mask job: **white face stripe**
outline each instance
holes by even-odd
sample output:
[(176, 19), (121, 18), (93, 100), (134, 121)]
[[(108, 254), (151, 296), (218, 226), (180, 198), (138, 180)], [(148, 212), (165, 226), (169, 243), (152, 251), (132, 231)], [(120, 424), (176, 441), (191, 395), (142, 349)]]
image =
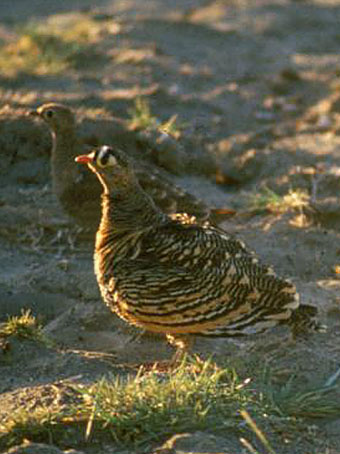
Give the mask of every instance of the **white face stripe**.
[(111, 166), (115, 166), (117, 165), (117, 161), (115, 157), (111, 155), (110, 154), (108, 162)]

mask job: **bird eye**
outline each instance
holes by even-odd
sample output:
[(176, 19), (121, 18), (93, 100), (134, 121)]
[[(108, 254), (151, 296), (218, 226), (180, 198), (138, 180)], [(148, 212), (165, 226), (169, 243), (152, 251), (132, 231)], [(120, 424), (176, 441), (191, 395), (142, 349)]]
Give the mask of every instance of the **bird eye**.
[(108, 163), (109, 157), (110, 155), (107, 153), (106, 153), (99, 156), (98, 162), (101, 167), (106, 167)]
[(97, 160), (98, 166), (103, 168), (109, 166), (114, 166), (118, 163), (117, 162), (116, 158), (113, 156), (111, 147), (103, 146), (98, 152), (96, 162)]
[(45, 112), (45, 116), (48, 118), (52, 118), (53, 116), (53, 112), (52, 110), (48, 110)]

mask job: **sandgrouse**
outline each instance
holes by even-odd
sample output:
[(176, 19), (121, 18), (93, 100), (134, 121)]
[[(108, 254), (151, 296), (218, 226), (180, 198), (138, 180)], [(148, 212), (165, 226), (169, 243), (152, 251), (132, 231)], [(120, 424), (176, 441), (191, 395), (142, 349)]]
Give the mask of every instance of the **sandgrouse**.
[(198, 225), (192, 216), (180, 215), (169, 216), (161, 211), (146, 192), (140, 186), (131, 161), (127, 155), (118, 149), (104, 146), (76, 158), (77, 163), (86, 163), (103, 185), (102, 204), (102, 217), (96, 237), (95, 252), (95, 272), (103, 299), (110, 309), (126, 321), (150, 331), (165, 334), (171, 343), (179, 347), (178, 352), (187, 346), (192, 335), (213, 336), (233, 336), (261, 332), (278, 324), (289, 324), (294, 334), (301, 328), (319, 328), (315, 320), (316, 308), (299, 304), (298, 294), (293, 284), (276, 276), (271, 268), (261, 264), (251, 251), (241, 242), (220, 229), (212, 226), (208, 222)]
[[(100, 202), (101, 186), (95, 176), (75, 163), (74, 158), (84, 152), (84, 145), (77, 133), (75, 116), (70, 108), (64, 105), (55, 103), (50, 103), (42, 105), (29, 114), (42, 118), (48, 125), (51, 131), (53, 143), (51, 158), (53, 188), (64, 210), (76, 220), (78, 224), (87, 228), (95, 233), (99, 224), (100, 216)], [(209, 215), (209, 210), (203, 202), (174, 184), (168, 177), (165, 171), (157, 167), (150, 162), (146, 163), (134, 157), (137, 176), (143, 189), (150, 194), (156, 204), (167, 213), (182, 212), (194, 215), (200, 220), (206, 219)], [(115, 131), (115, 141), (118, 137), (121, 142), (131, 143), (136, 137), (132, 131), (124, 130), (124, 127), (118, 127), (119, 132)]]

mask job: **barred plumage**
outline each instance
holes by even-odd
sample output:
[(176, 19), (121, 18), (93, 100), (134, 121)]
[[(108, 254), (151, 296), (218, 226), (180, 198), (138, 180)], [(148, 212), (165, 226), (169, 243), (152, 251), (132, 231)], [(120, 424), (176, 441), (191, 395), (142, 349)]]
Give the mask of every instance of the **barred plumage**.
[[(295, 327), (293, 314), (303, 314), (295, 319), (309, 327), (318, 327), (313, 318), (316, 313), (315, 308), (299, 304), (298, 294), (293, 284), (276, 276), (271, 268), (260, 263), (253, 253), (240, 241), (208, 223), (199, 226), (191, 216), (179, 215), (170, 217), (161, 212), (146, 193), (140, 187), (130, 161), (122, 151), (105, 146), (87, 155), (76, 157), (77, 162), (87, 163), (102, 183), (104, 190), (102, 198), (102, 217), (96, 240), (95, 257), (95, 271), (103, 298), (109, 308), (128, 322), (153, 332), (164, 333), (172, 339), (186, 335), (221, 336), (234, 336), (261, 332), (278, 324), (285, 323)], [(303, 307), (311, 308), (304, 312)]]
[[(101, 215), (100, 206), (100, 197), (102, 190), (97, 178), (90, 172), (76, 165), (74, 158), (83, 152), (85, 147), (77, 133), (75, 116), (70, 108), (64, 105), (55, 103), (41, 104), (31, 115), (40, 117), (47, 123), (51, 131), (53, 143), (51, 157), (52, 176), (53, 188), (64, 210), (77, 221), (77, 223), (95, 232), (98, 227)], [(140, 152), (138, 157), (134, 156), (136, 172), (141, 185), (149, 194), (160, 208), (168, 213), (174, 213), (178, 211), (184, 211), (196, 216), (200, 221), (209, 218), (210, 210), (203, 202), (174, 184), (169, 178), (167, 173), (150, 162), (143, 162), (143, 153)], [(112, 130), (113, 139), (122, 143), (131, 148), (136, 148), (136, 136), (134, 132), (128, 130), (122, 120), (117, 119), (115, 123), (116, 130)]]

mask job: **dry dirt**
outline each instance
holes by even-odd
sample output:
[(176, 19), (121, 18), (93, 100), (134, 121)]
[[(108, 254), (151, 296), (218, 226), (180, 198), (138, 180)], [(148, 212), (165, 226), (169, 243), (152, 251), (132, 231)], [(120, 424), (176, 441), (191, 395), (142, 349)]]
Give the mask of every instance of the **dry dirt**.
[[(32, 395), (61, 380), (89, 381), (108, 372), (119, 372), (119, 366), (170, 357), (172, 351), (163, 340), (146, 337), (134, 340), (135, 332), (109, 314), (100, 300), (92, 268), (92, 244), (81, 242), (78, 230), (63, 213), (51, 191), (49, 168), (50, 137), (44, 126), (25, 117), (26, 110), (47, 101), (65, 102), (78, 113), (82, 133), (103, 142), (110, 142), (110, 123), (114, 116), (125, 117), (137, 94), (147, 94), (154, 114), (163, 120), (177, 113), (180, 121), (186, 124), (185, 134), (195, 139), (199, 151), (186, 149), (194, 157), (182, 172), (175, 174), (168, 157), (158, 157), (172, 179), (214, 206), (227, 206), (236, 210), (236, 216), (225, 222), (223, 227), (239, 236), (279, 273), (292, 279), (300, 290), (302, 301), (318, 306), (321, 320), (329, 326), (327, 334), (316, 334), (301, 343), (288, 343), (286, 333), (271, 333), (266, 337), (239, 344), (228, 341), (199, 341), (195, 349), (199, 353), (251, 364), (259, 360), (296, 374), (302, 385), (320, 385), (339, 368), (340, 356), (340, 255), (340, 2), (336, 0), (184, 1), (88, 1), (17, 0), (0, 4), (0, 32), (16, 22), (79, 11), (111, 19), (119, 24), (119, 32), (96, 43), (96, 51), (102, 57), (56, 76), (39, 76), (22, 73), (12, 78), (0, 76), (0, 320), (19, 314), (22, 308), (30, 308), (43, 324), (48, 335), (57, 342), (58, 348), (48, 348), (29, 341), (12, 341), (9, 352), (0, 353), (0, 418), (19, 405), (30, 405)], [(273, 436), (272, 443), (277, 453), (340, 454), (340, 419), (314, 421), (314, 432), (285, 446), (278, 435)], [(263, 212), (249, 214), (249, 200), (265, 186), (283, 195), (291, 189), (303, 189), (311, 195), (309, 207), (302, 213), (296, 210), (280, 215)], [(156, 452), (240, 453), (247, 452), (234, 437), (193, 433), (171, 440)], [(59, 451), (56, 447), (30, 446), (12, 452), (50, 453)], [(120, 452), (113, 445), (104, 447), (82, 446), (85, 453)], [(217, 185), (215, 165), (206, 166), (207, 157), (216, 164), (220, 177)]]

